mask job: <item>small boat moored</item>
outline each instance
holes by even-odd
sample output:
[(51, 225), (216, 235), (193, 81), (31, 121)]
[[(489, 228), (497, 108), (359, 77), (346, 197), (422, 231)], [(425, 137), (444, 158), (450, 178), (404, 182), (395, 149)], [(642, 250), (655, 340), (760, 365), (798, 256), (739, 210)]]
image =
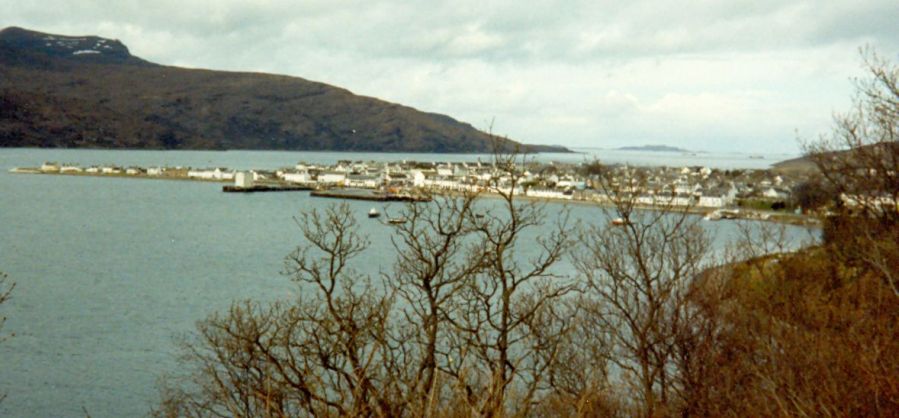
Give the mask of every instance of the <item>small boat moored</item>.
[(376, 218), (380, 217), (380, 212), (374, 207), (370, 209), (370, 210), (368, 213), (368, 217), (371, 218)]
[(616, 217), (618, 218), (615, 218), (610, 221), (611, 225), (616, 226), (623, 226), (627, 224), (627, 221), (624, 219), (620, 217)]
[(728, 209), (719, 209), (705, 215), (703, 219), (705, 220), (714, 221), (725, 219), (737, 219), (741, 217), (739, 209), (730, 210)]

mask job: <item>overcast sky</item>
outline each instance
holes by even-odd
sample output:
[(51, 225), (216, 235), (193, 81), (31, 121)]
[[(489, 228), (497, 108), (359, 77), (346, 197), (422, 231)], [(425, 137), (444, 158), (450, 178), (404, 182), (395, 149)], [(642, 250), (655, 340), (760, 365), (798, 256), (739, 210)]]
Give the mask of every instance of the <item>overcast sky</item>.
[(857, 48), (868, 44), (896, 62), (899, 55), (899, 4), (896, 0), (606, 1), (494, 1), (478, 0), (432, 1), (142, 0), (91, 1), (87, 0), (0, 1), (0, 27), (19, 26), (46, 32), (73, 35), (94, 34), (123, 41), (134, 55), (162, 64), (227, 70), (258, 71), (292, 75), (344, 87), (354, 92), (448, 115), (485, 130), (494, 119), (494, 131), (527, 143), (560, 144), (573, 147), (615, 147), (625, 145), (664, 144), (707, 151), (797, 152), (797, 137), (810, 138), (829, 129), (833, 113), (847, 109), (853, 89), (850, 78), (862, 75)]

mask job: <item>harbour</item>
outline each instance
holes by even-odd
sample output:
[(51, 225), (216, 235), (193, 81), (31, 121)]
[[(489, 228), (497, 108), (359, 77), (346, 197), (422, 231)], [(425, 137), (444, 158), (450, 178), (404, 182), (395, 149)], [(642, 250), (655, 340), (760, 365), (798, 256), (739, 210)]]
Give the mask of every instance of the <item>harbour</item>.
[[(298, 297), (291, 282), (281, 275), (284, 259), (302, 238), (293, 217), (301, 211), (323, 209), (339, 201), (348, 205), (358, 218), (361, 232), (373, 241), (356, 268), (388, 271), (391, 265), (390, 223), (400, 221), (398, 203), (316, 198), (309, 192), (287, 193), (251, 193), (245, 199), (221, 189), (234, 180), (134, 181), (158, 179), (154, 176), (121, 174), (95, 175), (12, 174), (9, 170), (46, 160), (73, 161), (86, 168), (98, 161), (116, 161), (123, 166), (230, 166), (239, 171), (268, 167), (270, 172), (299, 159), (330, 161), (361, 158), (357, 154), (240, 152), (64, 150), (58, 149), (7, 149), (0, 152), (0, 189), (7, 198), (0, 200), (0, 267), (17, 283), (16, 294), (4, 305), (5, 331), (16, 335), (0, 344), (0, 354), (8, 361), (0, 390), (8, 396), (0, 406), (0, 416), (84, 416), (83, 407), (93, 416), (143, 416), (156, 399), (158, 377), (175, 366), (176, 336), (194, 329), (195, 323), (213, 312), (225, 310), (233, 300), (280, 300)], [(703, 227), (715, 232), (715, 248), (724, 248), (741, 234), (735, 222), (702, 222)], [(611, 221), (602, 209), (586, 203), (569, 205), (574, 219), (605, 224)], [(806, 228), (786, 226), (797, 244), (808, 235)], [(547, 216), (555, 215), (567, 201), (548, 201)], [(372, 207), (382, 214), (376, 221), (367, 217)], [(418, 155), (420, 160), (448, 158), (440, 155)], [(540, 230), (525, 239), (533, 239), (549, 231)], [(484, 199), (483, 205), (497, 204), (497, 199)]]

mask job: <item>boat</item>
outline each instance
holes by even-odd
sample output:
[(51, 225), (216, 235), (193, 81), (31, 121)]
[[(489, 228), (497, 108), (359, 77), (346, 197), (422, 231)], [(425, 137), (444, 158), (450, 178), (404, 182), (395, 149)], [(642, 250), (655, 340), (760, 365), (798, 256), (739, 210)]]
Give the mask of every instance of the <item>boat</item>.
[(737, 219), (741, 217), (740, 211), (737, 209), (732, 210), (728, 209), (719, 209), (712, 212), (706, 214), (703, 219), (710, 221), (715, 221), (725, 219)]
[(616, 226), (623, 226), (627, 224), (627, 221), (624, 219), (620, 217), (616, 217), (618, 218), (615, 218), (610, 221), (611, 225)]
[(399, 218), (388, 218), (388, 222), (392, 224), (402, 224), (406, 222), (406, 219), (402, 217), (397, 217)]
[(374, 207), (370, 209), (370, 210), (368, 213), (368, 217), (371, 218), (376, 218), (380, 217), (380, 212)]

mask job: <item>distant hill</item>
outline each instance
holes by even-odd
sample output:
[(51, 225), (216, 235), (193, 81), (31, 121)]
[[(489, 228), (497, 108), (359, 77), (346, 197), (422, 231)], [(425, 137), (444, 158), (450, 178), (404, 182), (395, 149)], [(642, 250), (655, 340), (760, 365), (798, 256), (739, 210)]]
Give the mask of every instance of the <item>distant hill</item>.
[[(255, 149), (419, 152), (489, 152), (493, 150), (494, 137), (445, 115), (430, 113), (369, 97), (358, 96), (344, 89), (295, 77), (256, 73), (214, 71), (158, 65), (133, 56), (122, 42), (93, 36), (74, 37), (48, 34), (12, 27), (0, 31), (0, 147), (59, 147), (189, 149)], [(529, 152), (570, 152), (563, 147), (534, 145), (526, 147)], [(510, 150), (519, 144), (508, 140), (499, 140), (503, 150)]]
[(619, 150), (630, 151), (639, 151), (662, 152), (692, 152), (685, 149), (669, 146), (663, 145), (644, 145), (642, 146), (628, 146), (616, 148)]
[[(886, 166), (895, 166), (896, 156), (899, 155), (899, 141), (890, 141), (874, 144), (868, 144), (851, 149), (839, 150), (831, 151), (820, 154), (831, 159), (840, 159), (859, 166), (863, 166), (871, 161), (875, 161), (878, 158), (883, 158), (883, 164)], [(790, 174), (813, 174), (819, 172), (819, 169), (813, 160), (814, 154), (779, 162), (772, 165), (772, 169), (778, 172)]]
[(811, 159), (807, 156), (796, 158), (779, 162), (772, 165), (772, 170), (780, 173), (801, 175), (810, 174), (818, 171), (817, 167)]

